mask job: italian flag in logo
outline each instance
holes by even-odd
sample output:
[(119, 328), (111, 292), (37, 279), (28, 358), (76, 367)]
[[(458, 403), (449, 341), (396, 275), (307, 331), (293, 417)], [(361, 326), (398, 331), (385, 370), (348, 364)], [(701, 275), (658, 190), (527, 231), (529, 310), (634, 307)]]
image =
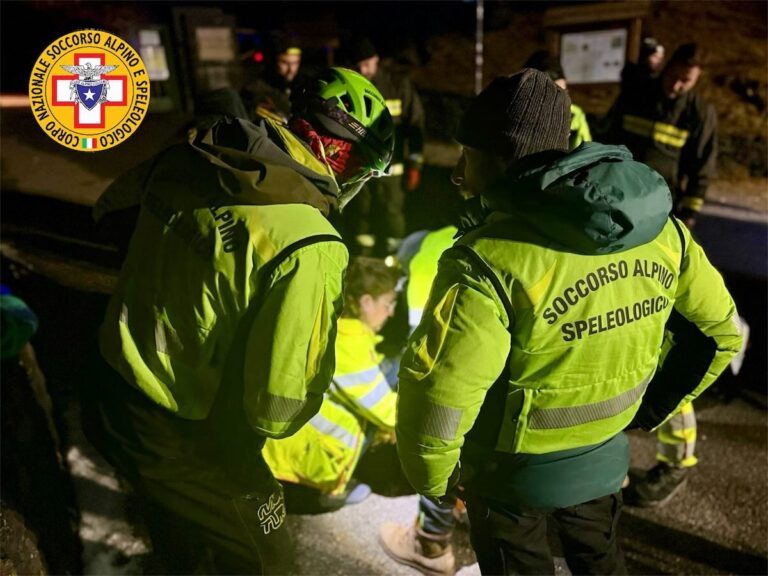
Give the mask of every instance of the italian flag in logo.
[(97, 145), (97, 142), (95, 138), (82, 138), (81, 147), (83, 149), (96, 149)]

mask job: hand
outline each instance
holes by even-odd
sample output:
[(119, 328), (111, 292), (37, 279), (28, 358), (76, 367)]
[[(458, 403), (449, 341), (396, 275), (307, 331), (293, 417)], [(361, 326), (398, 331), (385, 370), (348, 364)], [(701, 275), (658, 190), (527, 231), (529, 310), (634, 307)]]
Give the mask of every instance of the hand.
[(406, 187), (409, 192), (416, 190), (419, 186), (421, 179), (421, 169), (415, 166), (411, 166), (406, 171)]
[(375, 446), (383, 444), (395, 444), (396, 440), (395, 431), (391, 430), (378, 429), (375, 434), (372, 442), (372, 446)]

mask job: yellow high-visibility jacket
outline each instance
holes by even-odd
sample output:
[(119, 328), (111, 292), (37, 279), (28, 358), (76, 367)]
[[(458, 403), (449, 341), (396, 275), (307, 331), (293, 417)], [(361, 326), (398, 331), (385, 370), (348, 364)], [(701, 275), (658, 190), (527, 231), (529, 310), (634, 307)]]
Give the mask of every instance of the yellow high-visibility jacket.
[(337, 316), (341, 309), (342, 282), (349, 254), (324, 214), (340, 192), (331, 172), (288, 130), (274, 122), (227, 120), (186, 144), (171, 148), (117, 180), (97, 205), (97, 216), (134, 195), (140, 200), (141, 210), (120, 278), (99, 333), (102, 356), (127, 382), (163, 408), (184, 420), (205, 420), (224, 390), (241, 399), (232, 419), (242, 410), (250, 428), (263, 437), (283, 437), (293, 433), (318, 411), (334, 370), (333, 346)]
[(294, 436), (279, 440), (267, 440), (262, 454), (276, 477), (281, 480), (310, 486), (325, 492), (339, 493), (344, 491), (361, 456), (366, 428), (370, 425), (386, 430), (393, 430), (395, 425), (396, 397), (379, 366), (382, 358), (375, 347), (380, 338), (368, 327), (358, 319), (342, 318), (338, 321), (336, 344), (336, 371), (319, 413), (314, 417)]
[(569, 149), (573, 150), (583, 143), (592, 141), (592, 138), (586, 116), (582, 108), (574, 104), (571, 104), (571, 118), (569, 142)]
[(417, 253), (408, 261), (408, 279), (407, 298), (409, 321), (412, 330), (420, 323), (434, 279), (437, 274), (438, 262), (442, 253), (453, 245), (457, 228), (451, 225), (427, 233), (421, 241)]
[[(442, 257), (421, 323), (411, 337), (401, 365), (398, 398), (397, 447), (404, 473), (419, 494), (441, 497), (446, 493), (459, 461), (478, 470), (477, 483), (487, 479), (496, 499), (506, 498), (504, 471), (492, 465), (525, 453), (520, 462), (541, 462), (534, 458), (605, 443), (634, 421), (644, 429), (653, 429), (712, 384), (739, 349), (742, 341), (735, 305), (721, 277), (682, 223), (668, 217), (672, 196), (659, 175), (635, 161), (625, 148), (584, 142), (574, 153), (531, 157), (479, 198), (487, 210)], [(676, 343), (659, 368), (659, 357), (666, 328), (675, 333)], [(603, 495), (574, 492), (572, 505)], [(606, 482), (604, 495), (619, 489)], [(568, 488), (568, 475), (559, 482)]]

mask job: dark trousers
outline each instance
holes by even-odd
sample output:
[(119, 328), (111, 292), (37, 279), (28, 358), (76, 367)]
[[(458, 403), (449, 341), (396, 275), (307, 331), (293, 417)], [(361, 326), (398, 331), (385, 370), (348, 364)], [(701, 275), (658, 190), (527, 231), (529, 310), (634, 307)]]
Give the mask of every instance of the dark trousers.
[(405, 234), (405, 218), (403, 210), (404, 198), (401, 176), (388, 176), (369, 180), (363, 188), (347, 207), (344, 214), (346, 231), (351, 234), (350, 240), (354, 242), (355, 236), (369, 234), (376, 237), (377, 249), (386, 247), (386, 238), (393, 238), (402, 239)]
[(456, 521), (453, 514), (455, 504), (452, 502), (449, 504), (439, 504), (423, 496), (420, 496), (419, 503), (419, 517), (420, 527), (426, 532), (433, 534), (450, 534), (455, 527)]
[(157, 480), (140, 477), (131, 481), (140, 499), (144, 518), (153, 546), (153, 558), (145, 572), (160, 574), (283, 574), (289, 572), (292, 544), (283, 524), (286, 513), (282, 488), (276, 483), (264, 489), (258, 487), (238, 496), (225, 492), (208, 482)]
[(274, 478), (260, 454), (261, 444), (252, 445), (248, 438), (227, 436), (232, 446), (241, 446), (243, 466), (229, 464), (220, 456), (222, 443), (213, 441), (219, 430), (208, 421), (182, 420), (154, 404), (142, 393), (132, 388), (102, 361), (94, 358), (83, 404), (84, 429), (88, 438), (135, 490), (152, 542), (154, 554), (147, 572), (177, 574), (288, 574), (293, 553), (291, 538), (284, 525), (286, 512), (282, 488)]
[(627, 574), (623, 554), (619, 547), (616, 532), (622, 503), (621, 492), (574, 506), (564, 508), (515, 510), (503, 504), (487, 501), (481, 497), (469, 495), (467, 506), (471, 529), (471, 540), (482, 574), (554, 574), (554, 561), (547, 537), (547, 524), (550, 519), (557, 525), (566, 561), (573, 574)]

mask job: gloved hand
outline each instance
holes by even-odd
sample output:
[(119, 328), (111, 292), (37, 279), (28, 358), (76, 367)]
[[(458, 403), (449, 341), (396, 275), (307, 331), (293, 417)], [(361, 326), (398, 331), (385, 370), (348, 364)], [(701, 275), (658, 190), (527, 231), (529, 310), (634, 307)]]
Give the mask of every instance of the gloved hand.
[(657, 414), (647, 405), (642, 405), (631, 421), (624, 429), (627, 430), (641, 429), (645, 431), (650, 431), (663, 422), (664, 418), (662, 415)]
[(417, 189), (420, 183), (421, 179), (421, 168), (417, 166), (411, 166), (407, 168), (405, 176), (406, 183), (406, 187), (407, 191), (411, 192)]

